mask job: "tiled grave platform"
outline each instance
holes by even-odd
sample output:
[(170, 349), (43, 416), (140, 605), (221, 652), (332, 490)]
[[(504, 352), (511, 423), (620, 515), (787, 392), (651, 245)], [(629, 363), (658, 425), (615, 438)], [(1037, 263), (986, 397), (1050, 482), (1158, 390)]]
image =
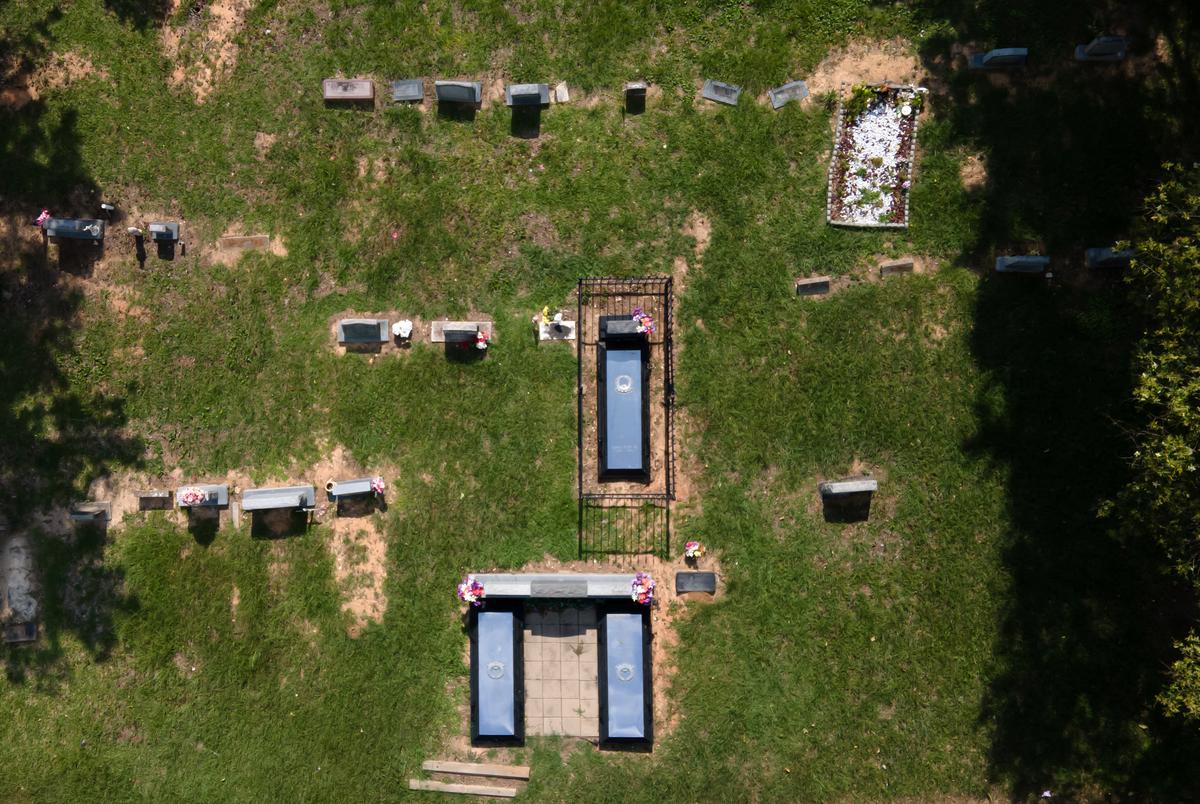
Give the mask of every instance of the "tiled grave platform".
[(526, 735), (559, 735), (597, 740), (599, 733), (598, 651), (597, 644), (597, 612), (594, 604), (540, 609), (530, 605), (525, 612), (524, 637)]

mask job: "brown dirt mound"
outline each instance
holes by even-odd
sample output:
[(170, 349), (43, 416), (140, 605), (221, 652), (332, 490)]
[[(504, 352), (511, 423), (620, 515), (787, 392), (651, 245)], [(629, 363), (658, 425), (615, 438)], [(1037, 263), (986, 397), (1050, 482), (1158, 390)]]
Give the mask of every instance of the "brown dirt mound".
[[(160, 44), (164, 53), (175, 65), (169, 78), (171, 85), (177, 87), (190, 86), (197, 103), (203, 103), (219, 81), (232, 70), (236, 63), (238, 48), (235, 39), (252, 4), (251, 0), (213, 0), (207, 7), (207, 18), (200, 12), (194, 10), (182, 27), (164, 25), (160, 32)], [(180, 0), (173, 0), (168, 17), (174, 16), (180, 5)]]
[(898, 38), (884, 41), (866, 40), (853, 42), (842, 48), (835, 49), (816, 67), (806, 83), (812, 96), (817, 96), (830, 91), (842, 94), (855, 84), (888, 82), (920, 84), (925, 79), (912, 44), (906, 40)]

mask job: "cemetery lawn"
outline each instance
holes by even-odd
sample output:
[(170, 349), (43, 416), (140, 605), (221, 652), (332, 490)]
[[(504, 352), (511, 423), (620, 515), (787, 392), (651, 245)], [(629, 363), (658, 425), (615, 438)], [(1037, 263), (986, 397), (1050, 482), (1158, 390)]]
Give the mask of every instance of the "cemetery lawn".
[[(542, 738), (516, 754), (534, 766), (527, 800), (811, 800), (1056, 795), (1188, 798), (1195, 747), (1154, 713), (1164, 624), (1144, 614), (1170, 593), (1135, 551), (1111, 541), (1095, 512), (1120, 484), (1131, 326), (1119, 283), (998, 282), (985, 271), (994, 252), (1021, 243), (1075, 251), (1122, 235), (1171, 140), (1158, 96), (1124, 84), (1092, 111), (1085, 94), (1005, 96), (952, 75), (922, 125), (908, 231), (835, 230), (824, 223), (832, 105), (824, 99), (774, 112), (754, 96), (810, 71), (847, 39), (905, 37), (926, 59), (959, 36), (1037, 31), (1033, 44), (1087, 41), (1061, 8), (978, 31), (931, 4), (885, 12), (863, 0), (796, 3), (769, 16), (735, 3), (704, 13), (684, 3), (502, 4), (258, 4), (244, 14), (234, 66), (196, 103), (204, 24), (183, 3), (167, 22), (185, 33), (173, 59), (144, 3), (34, 0), (0, 6), (0, 42), (57, 71), (20, 110), (0, 106), (1, 212), (10, 233), (45, 205), (64, 211), (94, 188), (143, 220), (183, 220), (187, 254), (139, 267), (120, 224), (91, 275), (61, 277), (37, 247), (13, 246), (0, 259), (5, 477), (40, 477), (38, 491), (13, 503), (13, 523), (38, 504), (66, 504), (103, 473), (221, 478), (232, 469), (258, 483), (300, 476), (339, 446), (389, 483), (387, 512), (371, 522), (383, 549), (385, 612), (354, 635), (343, 602), (383, 573), (340, 581), (329, 524), (287, 540), (252, 539), (245, 523), (201, 545), (168, 514), (136, 514), (100, 540), (65, 540), (35, 529), (46, 633), (36, 649), (0, 648), (0, 800), (393, 800), (464, 728), (466, 638), (452, 590), (464, 572), (576, 557), (575, 357), (567, 347), (534, 345), (528, 317), (543, 306), (569, 305), (577, 277), (675, 273), (680, 451), (697, 494), (674, 513), (673, 551), (694, 536), (720, 556), (727, 593), (679, 618), (674, 724), (660, 724), (652, 756), (624, 755)], [(547, 109), (538, 140), (513, 138), (507, 109), (493, 104), (468, 123), (381, 101), (375, 113), (322, 107), (319, 80), (339, 72), (385, 80), (419, 75), (565, 81), (589, 99)], [(482, 313), (497, 321), (497, 340), (485, 361), (453, 364), (432, 344), (372, 359), (334, 354), (330, 325), (339, 314), (385, 312), (428, 320)], [(816, 482), (866, 470), (881, 480), (868, 524), (827, 525), (817, 508)], [(280, 237), (286, 254), (250, 253), (228, 266), (209, 257), (225, 231)], [(640, 75), (662, 88), (643, 116), (623, 117), (615, 87)], [(692, 102), (700, 76), (744, 85), (738, 109)], [(878, 281), (873, 265), (901, 254), (922, 257), (924, 273)], [(797, 300), (793, 279), (823, 273), (838, 278), (830, 298)], [(978, 153), (991, 157), (991, 184), (967, 188), (959, 172)], [(1098, 199), (1089, 175), (1099, 163), (1122, 191)], [(1071, 149), (1029, 147), (1049, 126)]]

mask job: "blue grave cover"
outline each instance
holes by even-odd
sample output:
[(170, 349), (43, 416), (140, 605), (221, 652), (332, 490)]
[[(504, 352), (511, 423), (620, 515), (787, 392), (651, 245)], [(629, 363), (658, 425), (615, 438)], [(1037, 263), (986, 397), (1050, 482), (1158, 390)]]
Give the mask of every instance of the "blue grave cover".
[(609, 611), (603, 616), (601, 647), (601, 741), (648, 743), (653, 739), (648, 613), (644, 608), (639, 611)]
[(642, 385), (642, 352), (638, 349), (610, 349), (606, 349), (606, 408), (604, 412), (607, 438), (607, 448), (605, 456), (605, 468), (609, 470), (631, 470), (640, 471), (644, 470), (642, 442), (646, 435), (643, 431), (641, 412), (644, 389)]
[(523, 683), (520, 621), (517, 610), (510, 609), (472, 611), (472, 738), (474, 742), (488, 743), (519, 744), (523, 742)]

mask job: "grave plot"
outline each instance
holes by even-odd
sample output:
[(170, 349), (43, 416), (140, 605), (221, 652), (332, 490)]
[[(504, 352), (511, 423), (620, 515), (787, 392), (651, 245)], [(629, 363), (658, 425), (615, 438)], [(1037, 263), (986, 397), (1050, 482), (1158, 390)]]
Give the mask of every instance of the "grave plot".
[(852, 89), (851, 96), (839, 106), (833, 156), (830, 166), (827, 221), (833, 225), (887, 228), (906, 228), (909, 220), (909, 193), (913, 174), (916, 125), (926, 90), (910, 86), (877, 85), (873, 86), (858, 85)]
[(578, 431), (579, 553), (666, 553), (670, 545), (670, 503), (674, 498), (673, 366), (671, 329), (672, 283), (670, 276), (634, 279), (588, 278), (579, 280), (577, 328), (578, 358)]

